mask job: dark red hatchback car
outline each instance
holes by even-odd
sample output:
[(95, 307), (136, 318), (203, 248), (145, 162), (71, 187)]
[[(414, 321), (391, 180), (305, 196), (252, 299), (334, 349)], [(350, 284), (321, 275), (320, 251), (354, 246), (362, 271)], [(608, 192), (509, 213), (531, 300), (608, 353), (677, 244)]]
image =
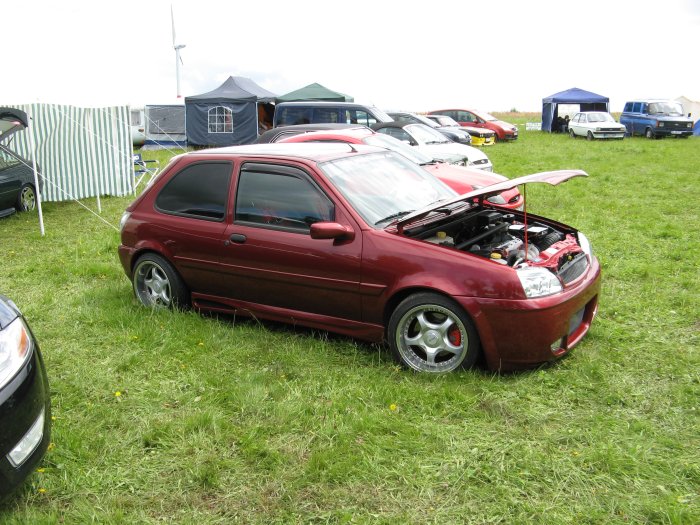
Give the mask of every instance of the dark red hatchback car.
[(192, 306), (200, 310), (244, 314), (332, 331), (371, 341), (387, 340), (396, 359), (404, 366), (422, 372), (446, 372), (473, 365), (481, 354), (492, 370), (508, 370), (553, 360), (569, 351), (586, 334), (596, 312), (600, 283), (600, 266), (583, 234), (569, 226), (538, 216), (492, 206), (485, 198), (522, 183), (537, 182), (556, 184), (585, 173), (578, 171), (547, 172), (511, 180), (459, 195), (422, 168), (397, 153), (365, 145), (308, 143), (304, 144), (266, 144), (203, 150), (176, 157), (124, 214), (121, 223), (120, 260), (139, 300), (147, 306)]

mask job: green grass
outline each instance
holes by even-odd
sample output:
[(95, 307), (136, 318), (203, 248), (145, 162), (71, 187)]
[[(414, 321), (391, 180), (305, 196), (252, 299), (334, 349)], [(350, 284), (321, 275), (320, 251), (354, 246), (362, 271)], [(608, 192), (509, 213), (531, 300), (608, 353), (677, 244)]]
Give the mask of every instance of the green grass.
[[(528, 189), (529, 210), (578, 226), (591, 240), (604, 269), (599, 316), (585, 341), (557, 365), (501, 376), (477, 369), (440, 377), (417, 375), (396, 367), (385, 347), (309, 330), (236, 318), (219, 318), (188, 312), (151, 312), (138, 305), (117, 259), (118, 232), (75, 203), (45, 203), (46, 237), (39, 236), (37, 214), (20, 214), (0, 221), (3, 262), (0, 289), (22, 308), (40, 342), (48, 368), (54, 414), (52, 445), (40, 469), (11, 500), (0, 506), (0, 523), (291, 523), (688, 524), (700, 522), (700, 361), (699, 190), (700, 146), (698, 139), (650, 141), (642, 139), (594, 143), (524, 130), (518, 142), (485, 148), (498, 172), (513, 177), (541, 170), (580, 168), (591, 174), (558, 187), (536, 186)], [(131, 198), (103, 198), (102, 218), (114, 226)]]

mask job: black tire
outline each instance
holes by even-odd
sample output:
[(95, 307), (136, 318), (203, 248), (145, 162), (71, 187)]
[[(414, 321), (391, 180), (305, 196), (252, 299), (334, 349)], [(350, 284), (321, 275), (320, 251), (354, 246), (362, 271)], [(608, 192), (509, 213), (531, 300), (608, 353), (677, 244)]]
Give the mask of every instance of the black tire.
[(652, 129), (650, 128), (646, 128), (645, 133), (645, 137), (648, 139), (655, 139), (655, 136)]
[(573, 129), (570, 128), (569, 130), (569, 134), (572, 139), (574, 139), (576, 138), (576, 134), (574, 133)]
[(588, 131), (586, 137), (588, 141), (590, 141), (594, 140), (594, 137), (591, 131)]
[(436, 373), (443, 373), (473, 366), (480, 352), (480, 345), (478, 335), (470, 318), (462, 308), (450, 299), (435, 293), (425, 292), (412, 295), (403, 300), (396, 308), (390, 318), (387, 329), (387, 338), (394, 357), (402, 366), (419, 372)]
[(134, 267), (132, 279), (133, 289), (136, 297), (145, 306), (155, 308), (185, 308), (189, 306), (190, 298), (189, 291), (181, 278), (170, 262), (163, 257), (155, 253), (147, 253), (138, 258)]
[(16, 205), (16, 209), (21, 212), (29, 211), (33, 211), (36, 207), (37, 199), (35, 189), (33, 185), (29, 183), (25, 183), (21, 187), (17, 197)]

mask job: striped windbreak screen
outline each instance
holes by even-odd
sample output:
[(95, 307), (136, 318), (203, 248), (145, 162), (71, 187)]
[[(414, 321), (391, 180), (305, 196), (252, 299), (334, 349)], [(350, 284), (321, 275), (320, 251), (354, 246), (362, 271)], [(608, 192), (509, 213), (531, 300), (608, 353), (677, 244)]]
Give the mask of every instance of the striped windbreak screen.
[(32, 158), (29, 132), (33, 137), (37, 163), (44, 181), (42, 195), (43, 201), (61, 201), (106, 195), (122, 196), (133, 192), (133, 153), (128, 106), (96, 108), (82, 108), (64, 105), (42, 104), (28, 104), (11, 106), (25, 111), (31, 119), (27, 130), (15, 134), (8, 147), (28, 159)]

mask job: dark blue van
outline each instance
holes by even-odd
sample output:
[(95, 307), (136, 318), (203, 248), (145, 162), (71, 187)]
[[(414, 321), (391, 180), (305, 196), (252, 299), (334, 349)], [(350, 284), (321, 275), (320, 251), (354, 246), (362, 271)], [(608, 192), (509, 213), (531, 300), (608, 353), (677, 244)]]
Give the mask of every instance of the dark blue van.
[(624, 125), (629, 135), (641, 135), (651, 139), (669, 136), (673, 136), (687, 138), (693, 134), (693, 122), (690, 117), (684, 115), (682, 105), (676, 101), (664, 99), (647, 99), (626, 102), (624, 109), (620, 117), (620, 123)]
[(367, 126), (379, 122), (389, 122), (394, 121), (389, 115), (376, 107), (353, 103), (341, 102), (303, 101), (299, 102), (283, 102), (276, 105), (274, 113), (273, 127), (304, 124), (331, 123), (359, 124)]

